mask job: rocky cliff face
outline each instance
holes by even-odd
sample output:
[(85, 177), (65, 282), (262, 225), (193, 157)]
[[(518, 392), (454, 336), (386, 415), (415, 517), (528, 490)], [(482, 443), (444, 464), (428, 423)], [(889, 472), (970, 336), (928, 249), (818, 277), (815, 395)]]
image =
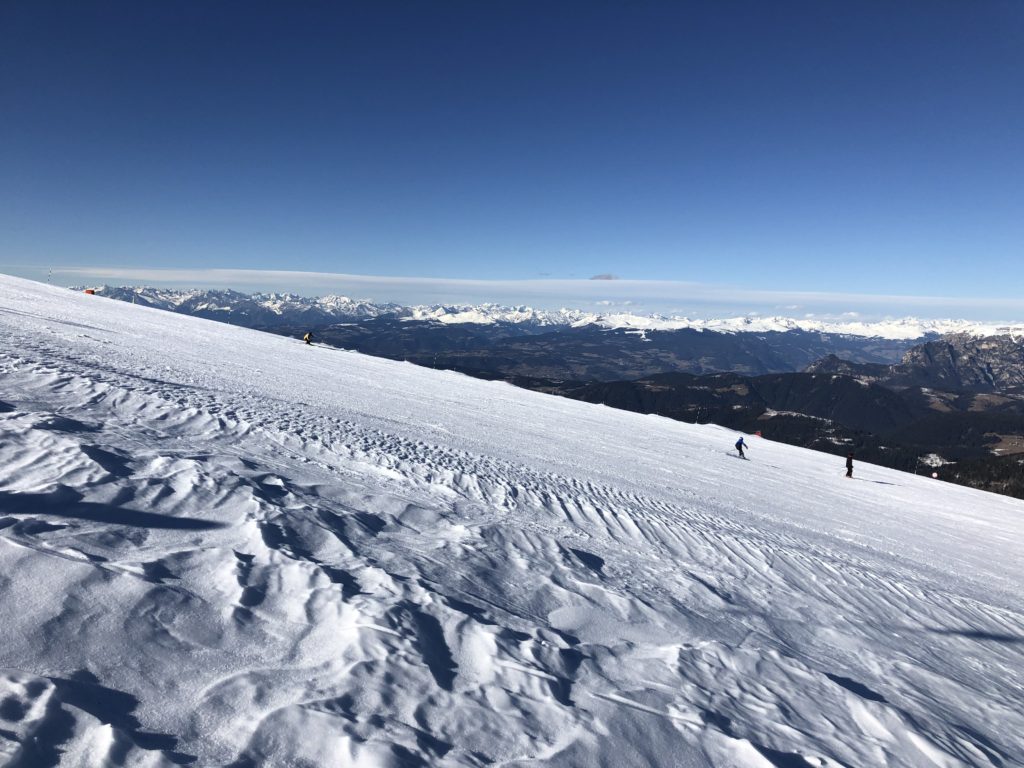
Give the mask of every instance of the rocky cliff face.
[(865, 364), (842, 359), (832, 354), (806, 367), (807, 372), (851, 376), (893, 388), (925, 387), (951, 391), (1024, 393), (1024, 337), (1013, 335), (978, 337), (966, 334), (953, 334), (917, 345), (906, 352), (898, 365)]
[(963, 334), (955, 334), (914, 347), (905, 354), (900, 366), (901, 372), (916, 379), (917, 384), (944, 388), (989, 391), (1006, 391), (1024, 387), (1024, 338), (1011, 335), (978, 338)]

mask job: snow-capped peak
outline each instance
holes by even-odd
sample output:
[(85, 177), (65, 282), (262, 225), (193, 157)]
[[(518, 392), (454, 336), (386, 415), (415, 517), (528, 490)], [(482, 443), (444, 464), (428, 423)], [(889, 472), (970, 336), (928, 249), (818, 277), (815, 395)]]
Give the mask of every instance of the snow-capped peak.
[(592, 323), (609, 328), (632, 328), (650, 330), (671, 330), (690, 329), (723, 333), (755, 333), (803, 331), (898, 340), (911, 340), (933, 335), (960, 333), (978, 336), (987, 336), (1024, 333), (1024, 324), (986, 323), (951, 319), (929, 320), (913, 318), (889, 319), (877, 321), (821, 320), (809, 318), (800, 319), (781, 317), (744, 316), (714, 319), (694, 319), (676, 316), (643, 316), (631, 314), (604, 314), (580, 324)]

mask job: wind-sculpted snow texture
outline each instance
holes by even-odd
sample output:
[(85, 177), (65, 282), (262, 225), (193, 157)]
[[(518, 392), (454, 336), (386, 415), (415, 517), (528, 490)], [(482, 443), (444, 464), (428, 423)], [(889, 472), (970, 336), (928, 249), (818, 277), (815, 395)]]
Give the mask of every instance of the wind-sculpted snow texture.
[(835, 458), (752, 438), (747, 463), (726, 453), (736, 438), (725, 430), (628, 413), (131, 305), (0, 277), (0, 753), (11, 765), (396, 766), (1007, 766), (1024, 764), (1024, 616), (1022, 612), (1024, 503), (860, 464), (850, 481)]

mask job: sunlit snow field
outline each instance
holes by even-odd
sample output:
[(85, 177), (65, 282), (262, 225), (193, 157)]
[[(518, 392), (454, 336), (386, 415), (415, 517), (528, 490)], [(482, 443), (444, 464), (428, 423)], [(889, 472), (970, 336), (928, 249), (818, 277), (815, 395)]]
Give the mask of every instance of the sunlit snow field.
[(12, 765), (393, 766), (1007, 766), (1024, 764), (1024, 503), (860, 463), (849, 481), (841, 459), (750, 436), (749, 462), (730, 455), (734, 432), (605, 408), (59, 289), (0, 276), (0, 759)]

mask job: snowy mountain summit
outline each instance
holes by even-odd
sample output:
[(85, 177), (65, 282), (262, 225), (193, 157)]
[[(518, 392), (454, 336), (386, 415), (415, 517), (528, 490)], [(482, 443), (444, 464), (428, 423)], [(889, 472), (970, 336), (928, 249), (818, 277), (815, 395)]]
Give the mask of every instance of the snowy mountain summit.
[(748, 436), (749, 462), (730, 453), (735, 433), (619, 411), (217, 323), (0, 276), (0, 760), (12, 765), (391, 766), (1004, 766), (1024, 764), (1023, 503), (859, 463), (847, 480), (842, 460)]

